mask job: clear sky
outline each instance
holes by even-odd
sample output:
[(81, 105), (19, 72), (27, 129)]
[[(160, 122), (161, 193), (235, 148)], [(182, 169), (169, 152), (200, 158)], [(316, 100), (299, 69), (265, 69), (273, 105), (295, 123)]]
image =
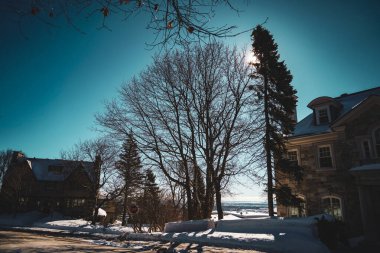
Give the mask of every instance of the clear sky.
[[(145, 15), (133, 17), (126, 21), (115, 20), (108, 25), (113, 31), (97, 29), (102, 22), (95, 17), (87, 21), (79, 20), (78, 24), (87, 34), (81, 34), (71, 27), (63, 25), (56, 29), (27, 18), (19, 27), (10, 14), (2, 13), (0, 17), (0, 150), (8, 148), (24, 151), (29, 157), (52, 158), (59, 158), (60, 151), (67, 149), (79, 141), (94, 137), (99, 134), (93, 131), (94, 123), (94, 114), (103, 110), (103, 102), (116, 97), (118, 87), (151, 63), (151, 58), (157, 49), (148, 51), (145, 42), (151, 42), (153, 38), (152, 31), (145, 29), (148, 19)], [(305, 106), (314, 98), (325, 95), (334, 97), (344, 93), (348, 93), (379, 86), (380, 30), (380, 2), (365, 0), (360, 1), (346, 0), (253, 0), (251, 1), (233, 1), (242, 12), (238, 15), (225, 7), (218, 8), (213, 22), (218, 25), (237, 25), (241, 31), (251, 28), (269, 18), (265, 25), (272, 33), (278, 45), (281, 57), (287, 64), (294, 77), (293, 84), (298, 91), (298, 118), (302, 119), (311, 111)], [(250, 33), (246, 33), (224, 41), (229, 44), (249, 49), (251, 42)], [(250, 190), (240, 187), (236, 187), (235, 193), (244, 193), (245, 197), (252, 195), (259, 196), (257, 188), (252, 186)]]

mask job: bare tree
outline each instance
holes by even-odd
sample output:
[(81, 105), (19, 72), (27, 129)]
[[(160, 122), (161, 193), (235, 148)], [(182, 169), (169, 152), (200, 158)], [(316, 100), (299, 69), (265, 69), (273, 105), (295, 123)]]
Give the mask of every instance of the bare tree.
[[(117, 179), (114, 168), (115, 166), (115, 161), (117, 154), (117, 148), (108, 138), (97, 138), (99, 139), (84, 141), (79, 143), (74, 146), (72, 150), (61, 152), (61, 158), (76, 161), (90, 161), (94, 162), (94, 171), (92, 180), (93, 182), (91, 189), (94, 201), (94, 210), (92, 220), (95, 224), (99, 209), (107, 201), (114, 199), (120, 195), (122, 191), (122, 183)], [(100, 194), (104, 195), (100, 201)]]
[(49, 26), (58, 27), (62, 18), (70, 25), (80, 32), (84, 33), (75, 21), (76, 18), (83, 17), (87, 19), (95, 17), (99, 20), (100, 28), (111, 30), (108, 20), (113, 17), (118, 17), (123, 20), (126, 20), (137, 15), (144, 15), (148, 17), (147, 28), (153, 31), (156, 36), (154, 41), (149, 44), (152, 46), (172, 42), (173, 44), (198, 40), (208, 39), (211, 37), (224, 37), (235, 36), (243, 32), (235, 32), (237, 27), (233, 25), (226, 25), (215, 26), (211, 25), (211, 21), (215, 14), (215, 9), (219, 6), (224, 5), (232, 11), (237, 13), (239, 12), (232, 4), (229, 0), (191, 0), (187, 1), (177, 0), (99, 0), (95, 1), (91, 0), (62, 0), (40, 1), (20, 0), (16, 1), (10, 0), (6, 0), (0, 2), (0, 10), (9, 11), (17, 16), (17, 22), (21, 23), (24, 19), (33, 18)]
[(122, 86), (119, 99), (107, 104), (106, 113), (97, 116), (97, 121), (110, 133), (121, 139), (128, 135), (129, 129), (133, 129), (139, 148), (147, 163), (159, 168), (168, 179), (184, 188), (186, 193), (188, 218), (209, 218), (216, 199), (219, 219), (223, 218), (221, 203), (221, 191), (229, 178), (252, 167), (256, 141), (256, 114), (253, 94), (249, 90), (251, 86), (249, 75), (252, 70), (245, 62), (245, 54), (217, 43), (213, 43), (205, 46), (185, 46), (182, 51), (169, 52), (160, 57), (156, 57), (152, 65), (128, 83)]

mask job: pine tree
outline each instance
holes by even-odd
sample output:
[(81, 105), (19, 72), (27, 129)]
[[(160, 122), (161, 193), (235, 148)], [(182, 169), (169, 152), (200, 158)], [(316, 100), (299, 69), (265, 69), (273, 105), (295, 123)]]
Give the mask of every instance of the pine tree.
[(292, 76), (285, 64), (284, 61), (280, 61), (280, 56), (278, 53), (278, 47), (269, 31), (259, 25), (253, 30), (252, 34), (253, 44), (253, 52), (257, 59), (257, 62), (251, 64), (256, 68), (256, 74), (251, 76), (259, 81), (255, 88), (258, 98), (262, 100), (264, 127), (263, 131), (264, 137), (264, 150), (267, 173), (267, 187), (269, 216), (274, 216), (273, 197), (275, 190), (273, 186), (273, 177), (274, 161), (281, 159), (286, 151), (285, 142), (288, 135), (292, 133), (296, 122), (292, 118), (296, 105), (296, 90), (291, 86)]
[(145, 212), (144, 211), (146, 220), (150, 225), (149, 232), (153, 231), (152, 230), (156, 231), (158, 226), (158, 221), (160, 201), (160, 190), (156, 182), (156, 177), (152, 171), (153, 170), (147, 169), (145, 175), (144, 190), (143, 197), (143, 201)]
[(123, 202), (122, 225), (126, 225), (126, 218), (128, 210), (129, 198), (133, 196), (136, 192), (136, 191), (142, 187), (143, 179), (143, 175), (141, 171), (141, 162), (140, 157), (138, 153), (137, 146), (132, 133), (130, 133), (127, 138), (127, 139), (123, 144), (123, 150), (120, 155), (120, 159), (117, 164), (117, 169), (119, 174), (123, 181), (123, 193), (124, 197)]

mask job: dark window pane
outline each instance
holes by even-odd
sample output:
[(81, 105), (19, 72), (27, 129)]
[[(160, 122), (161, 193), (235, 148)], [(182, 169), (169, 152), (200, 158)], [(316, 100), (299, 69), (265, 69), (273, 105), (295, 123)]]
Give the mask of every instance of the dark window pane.
[(288, 151), (288, 158), (290, 161), (298, 163), (297, 151)]
[(321, 124), (328, 123), (329, 121), (327, 109), (319, 109), (318, 111), (319, 123)]
[(327, 168), (325, 167), (331, 168), (332, 166), (332, 159), (329, 147), (320, 147), (319, 150), (319, 157), (320, 167), (323, 168)]
[(364, 154), (364, 158), (370, 158), (370, 151), (369, 142), (367, 141), (363, 141), (363, 148)]

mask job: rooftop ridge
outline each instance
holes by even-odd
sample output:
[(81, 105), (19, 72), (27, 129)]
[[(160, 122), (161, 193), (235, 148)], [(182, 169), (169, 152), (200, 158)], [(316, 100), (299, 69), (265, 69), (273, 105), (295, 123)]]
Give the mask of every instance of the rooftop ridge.
[(363, 93), (374, 90), (380, 89), (380, 86), (376, 86), (378, 87), (375, 87), (368, 89), (355, 92), (351, 93), (344, 93), (337, 97), (334, 97), (334, 99), (342, 98), (344, 97), (348, 97), (353, 95), (357, 95), (358, 94)]
[(70, 162), (77, 162), (90, 163), (94, 163), (90, 161), (79, 160), (75, 160), (61, 159), (56, 159), (44, 158), (28, 157), (27, 156), (26, 160), (42, 160), (55, 161)]

